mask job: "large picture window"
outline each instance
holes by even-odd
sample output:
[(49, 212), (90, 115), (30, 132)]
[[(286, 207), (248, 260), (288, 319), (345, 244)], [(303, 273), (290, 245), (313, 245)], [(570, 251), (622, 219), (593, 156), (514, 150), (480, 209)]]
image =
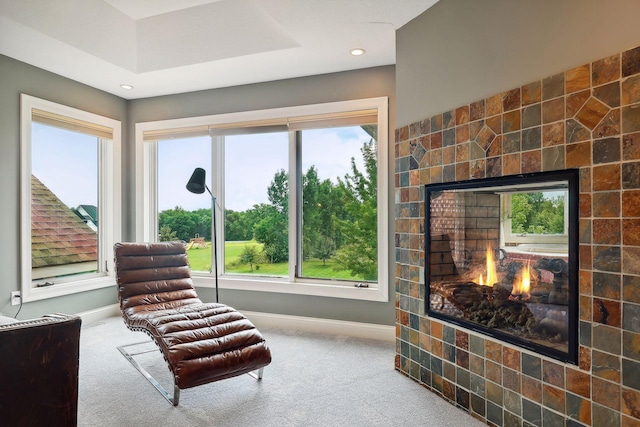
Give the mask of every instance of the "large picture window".
[(214, 269), (212, 239), (212, 199), (206, 195), (193, 195), (184, 186), (196, 166), (207, 171), (207, 184), (215, 197), (218, 230), (217, 267), (222, 287), (331, 296), (386, 301), (388, 297), (388, 256), (387, 241), (387, 98), (363, 100), (137, 124), (138, 168), (138, 241), (181, 240), (187, 242), (189, 261), (198, 285), (209, 286)]
[(24, 301), (34, 300), (92, 289), (113, 284), (110, 276), (113, 243), (120, 237), (120, 207), (115, 193), (119, 190), (120, 122), (26, 95), (21, 96), (22, 203), (22, 297)]

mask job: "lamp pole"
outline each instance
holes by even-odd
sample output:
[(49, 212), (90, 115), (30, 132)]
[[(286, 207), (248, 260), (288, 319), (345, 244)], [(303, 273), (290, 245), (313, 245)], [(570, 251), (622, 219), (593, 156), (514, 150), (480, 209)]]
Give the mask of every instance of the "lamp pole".
[(211, 196), (212, 202), (213, 229), (212, 238), (213, 236), (213, 260), (212, 267), (214, 271), (215, 282), (215, 286), (216, 302), (219, 302), (218, 289), (218, 269), (217, 258), (218, 260), (217, 251), (217, 233), (216, 208), (217, 204), (216, 197), (212, 193), (206, 184), (205, 187)]

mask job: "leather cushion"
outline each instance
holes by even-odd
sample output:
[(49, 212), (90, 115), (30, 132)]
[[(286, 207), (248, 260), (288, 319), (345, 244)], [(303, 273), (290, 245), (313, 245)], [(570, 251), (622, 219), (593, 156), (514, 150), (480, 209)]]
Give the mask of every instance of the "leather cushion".
[(130, 323), (135, 328), (146, 332), (153, 337), (163, 353), (175, 378), (178, 387), (183, 389), (239, 375), (256, 370), (271, 363), (271, 354), (262, 335), (246, 317), (234, 309), (223, 304), (209, 303), (196, 303), (168, 310), (152, 311), (140, 311), (129, 315)]

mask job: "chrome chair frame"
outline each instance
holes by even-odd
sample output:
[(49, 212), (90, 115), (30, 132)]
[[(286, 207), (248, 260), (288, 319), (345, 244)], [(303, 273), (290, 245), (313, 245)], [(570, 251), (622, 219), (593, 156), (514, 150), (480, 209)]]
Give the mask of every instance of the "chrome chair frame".
[[(179, 405), (180, 389), (174, 382), (174, 387), (173, 396), (171, 396), (167, 390), (134, 358), (136, 356), (153, 352), (160, 351), (158, 348), (136, 352), (129, 352), (125, 347), (132, 347), (150, 343), (155, 344), (152, 340), (145, 341), (118, 346), (117, 348), (124, 357), (148, 380), (165, 399), (174, 406)], [(256, 371), (246, 373), (258, 381), (262, 380), (264, 368), (264, 366)]]

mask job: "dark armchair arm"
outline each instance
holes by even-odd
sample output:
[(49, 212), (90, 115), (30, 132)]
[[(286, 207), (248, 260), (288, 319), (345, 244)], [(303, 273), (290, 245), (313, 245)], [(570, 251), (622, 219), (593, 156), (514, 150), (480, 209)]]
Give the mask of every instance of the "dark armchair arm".
[(10, 323), (0, 324), (0, 410), (3, 425), (20, 426), (40, 426), (44, 425), (71, 426), (77, 425), (78, 373), (79, 361), (79, 343), (81, 320), (77, 315), (53, 314), (38, 318)]

